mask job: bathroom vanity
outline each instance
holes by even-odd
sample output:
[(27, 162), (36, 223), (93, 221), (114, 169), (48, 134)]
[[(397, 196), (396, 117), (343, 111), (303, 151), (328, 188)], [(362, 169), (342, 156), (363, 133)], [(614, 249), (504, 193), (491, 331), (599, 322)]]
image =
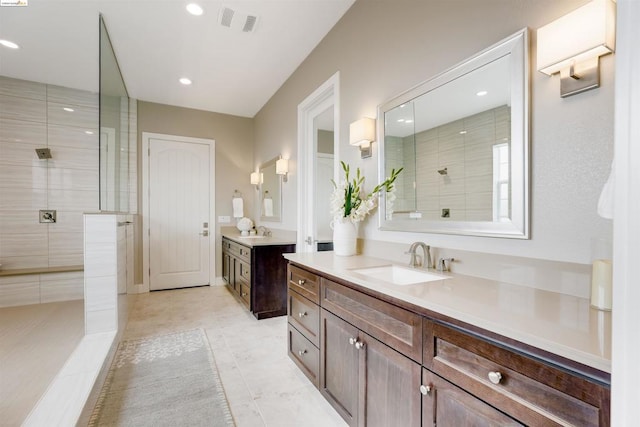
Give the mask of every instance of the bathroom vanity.
[(480, 278), (442, 273), (411, 277), (414, 272), (390, 266), (391, 262), (366, 256), (338, 257), (328, 253), (288, 254), (288, 351), (291, 358), (343, 418), (352, 426), (511, 425), (554, 425), (609, 426), (611, 335), (611, 313), (590, 309), (588, 300)]
[(287, 290), (286, 279), (286, 261), (282, 255), (295, 252), (295, 243), (290, 241), (273, 237), (254, 236), (244, 237), (228, 234), (224, 234), (222, 240), (223, 278), (232, 292), (237, 296), (254, 315), (258, 319), (285, 315)]

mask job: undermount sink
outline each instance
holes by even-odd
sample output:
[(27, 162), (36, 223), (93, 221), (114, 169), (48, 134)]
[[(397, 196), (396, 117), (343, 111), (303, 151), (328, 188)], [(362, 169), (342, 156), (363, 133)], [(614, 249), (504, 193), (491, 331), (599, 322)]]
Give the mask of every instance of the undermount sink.
[(450, 277), (432, 273), (425, 271), (407, 267), (403, 267), (395, 265), (388, 265), (386, 266), (370, 267), (350, 270), (353, 272), (397, 285), (409, 285), (447, 279)]

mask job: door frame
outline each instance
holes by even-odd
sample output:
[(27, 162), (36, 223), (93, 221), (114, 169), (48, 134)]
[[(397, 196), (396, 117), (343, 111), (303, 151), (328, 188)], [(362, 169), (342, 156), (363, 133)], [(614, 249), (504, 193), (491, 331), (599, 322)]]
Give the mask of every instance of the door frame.
[(315, 156), (314, 118), (333, 105), (334, 117), (334, 180), (336, 180), (338, 171), (335, 166), (339, 160), (340, 122), (340, 97), (339, 86), (340, 72), (338, 71), (327, 80), (298, 105), (298, 169), (299, 173), (297, 194), (298, 198), (297, 239), (296, 252), (307, 252), (314, 251), (315, 245), (307, 245), (305, 241), (310, 226), (315, 220), (312, 208), (315, 204), (313, 200), (314, 194), (312, 186), (315, 178), (314, 156)]
[(174, 135), (146, 132), (142, 132), (142, 148), (141, 153), (142, 159), (142, 213), (143, 269), (142, 273), (143, 279), (143, 285), (138, 292), (150, 292), (150, 284), (149, 228), (149, 170), (150, 140), (154, 138), (163, 138), (172, 139), (176, 138), (184, 142), (203, 144), (209, 146), (209, 168), (210, 172), (209, 195), (209, 282), (210, 286), (215, 284), (216, 237), (215, 228), (215, 223), (211, 220), (215, 218), (215, 140)]

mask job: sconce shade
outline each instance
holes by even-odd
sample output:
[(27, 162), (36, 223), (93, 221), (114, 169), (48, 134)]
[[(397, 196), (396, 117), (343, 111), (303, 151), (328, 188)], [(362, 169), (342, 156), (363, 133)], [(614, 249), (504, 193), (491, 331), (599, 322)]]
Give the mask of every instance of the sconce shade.
[(252, 172), (250, 177), (252, 186), (253, 185), (259, 185), (261, 184), (260, 179), (260, 174), (257, 172)]
[(286, 159), (280, 159), (276, 161), (276, 174), (281, 175), (286, 175), (288, 172), (288, 160)]
[(615, 5), (612, 0), (593, 0), (587, 4), (537, 30), (537, 64), (538, 70), (547, 75), (551, 75), (571, 66), (613, 52), (615, 48)]
[(356, 146), (365, 145), (369, 144), (375, 140), (375, 119), (365, 117), (361, 119), (350, 124), (350, 134), (349, 138), (350, 144)]

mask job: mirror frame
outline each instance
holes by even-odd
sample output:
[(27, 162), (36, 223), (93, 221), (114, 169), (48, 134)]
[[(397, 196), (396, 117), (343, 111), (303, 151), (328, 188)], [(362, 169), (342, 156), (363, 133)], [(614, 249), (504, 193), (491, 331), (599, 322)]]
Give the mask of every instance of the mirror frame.
[[(260, 185), (258, 197), (259, 198), (260, 214), (260, 220), (268, 222), (282, 222), (282, 181), (281, 176), (275, 174), (277, 182), (277, 186), (279, 191), (278, 210), (279, 216), (265, 216), (263, 208), (264, 208), (263, 200), (263, 189), (264, 177)], [(278, 156), (260, 165), (258, 169), (259, 174), (263, 174), (263, 169), (272, 166), (274, 167), (274, 174), (276, 162), (282, 157)]]
[(511, 169), (511, 222), (453, 221), (442, 221), (415, 219), (386, 219), (384, 206), (386, 205), (385, 194), (381, 194), (380, 209), (378, 209), (379, 226), (380, 230), (434, 233), (524, 239), (529, 239), (529, 180), (529, 51), (528, 30), (525, 28), (520, 31), (432, 78), (378, 106), (377, 137), (379, 144), (378, 166), (380, 181), (386, 176), (385, 167), (385, 142), (384, 116), (388, 111), (446, 84), (472, 71), (504, 56), (510, 55), (511, 78), (510, 83), (511, 119), (511, 147), (510, 151)]

